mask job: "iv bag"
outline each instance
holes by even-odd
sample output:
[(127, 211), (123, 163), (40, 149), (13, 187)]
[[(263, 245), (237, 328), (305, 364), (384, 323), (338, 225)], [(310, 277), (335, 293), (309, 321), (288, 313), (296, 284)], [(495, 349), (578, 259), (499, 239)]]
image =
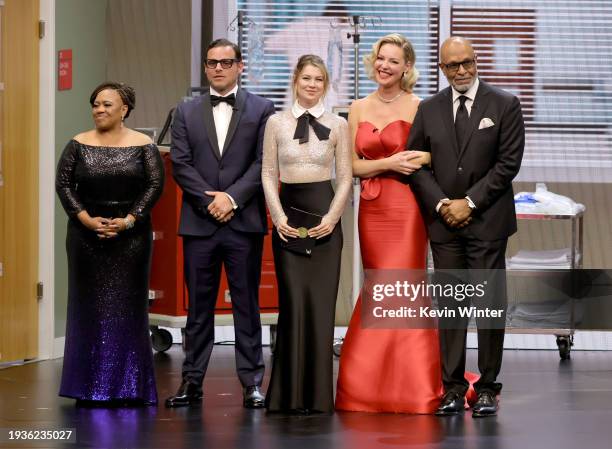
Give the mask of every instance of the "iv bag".
[(332, 88), (335, 92), (339, 92), (342, 75), (343, 66), (342, 43), (342, 36), (339, 28), (331, 28), (328, 42), (327, 63), (327, 67), (330, 74), (330, 83)]
[(251, 83), (258, 84), (264, 76), (264, 31), (262, 25), (253, 22), (249, 22), (248, 27), (248, 78)]

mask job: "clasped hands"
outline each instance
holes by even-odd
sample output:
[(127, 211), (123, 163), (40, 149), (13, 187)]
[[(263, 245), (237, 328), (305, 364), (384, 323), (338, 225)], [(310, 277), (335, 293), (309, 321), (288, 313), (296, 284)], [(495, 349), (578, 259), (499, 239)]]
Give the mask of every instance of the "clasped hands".
[(84, 226), (96, 233), (99, 239), (109, 239), (117, 237), (119, 233), (128, 229), (128, 222), (134, 223), (135, 219), (130, 213), (124, 218), (108, 218), (96, 216), (97, 217), (91, 217), (86, 211), (81, 211), (78, 215), (79, 219)]
[(216, 220), (220, 223), (225, 223), (229, 221), (234, 215), (234, 210), (233, 205), (229, 197), (225, 192), (215, 191), (206, 191), (205, 194), (214, 198), (212, 202), (208, 205), (207, 209), (210, 215)]
[(468, 225), (472, 220), (472, 210), (469, 206), (467, 199), (460, 199), (448, 200), (442, 200), (442, 204), (439, 210), (439, 213), (442, 219), (449, 227), (453, 228), (460, 229)]
[[(331, 223), (325, 216), (323, 218), (318, 226), (308, 229), (308, 236), (317, 239), (322, 238), (332, 233), (335, 227), (335, 223)], [(298, 238), (299, 234), (298, 230), (288, 225), (288, 221), (287, 217), (282, 217), (278, 222), (276, 226), (277, 232), (279, 236), (283, 241), (288, 242), (287, 238)]]

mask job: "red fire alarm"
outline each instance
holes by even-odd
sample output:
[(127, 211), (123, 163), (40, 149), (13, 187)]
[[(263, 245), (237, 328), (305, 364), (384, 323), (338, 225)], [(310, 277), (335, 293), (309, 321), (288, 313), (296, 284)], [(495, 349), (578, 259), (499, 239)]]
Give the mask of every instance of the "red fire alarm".
[(58, 52), (58, 90), (70, 90), (72, 87), (72, 49), (65, 49)]

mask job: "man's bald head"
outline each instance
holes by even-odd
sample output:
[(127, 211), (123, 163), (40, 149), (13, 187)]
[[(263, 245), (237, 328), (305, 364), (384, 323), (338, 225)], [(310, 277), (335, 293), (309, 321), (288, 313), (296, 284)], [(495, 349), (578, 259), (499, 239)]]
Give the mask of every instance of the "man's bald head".
[(445, 63), (449, 52), (455, 52), (459, 50), (464, 50), (470, 53), (473, 58), (474, 54), (473, 47), (471, 41), (465, 38), (458, 36), (451, 36), (444, 41), (441, 47), (440, 51), (441, 61)]
[(471, 42), (467, 39), (457, 36), (452, 36), (445, 40), (442, 45), (440, 51), (440, 61), (439, 66), (454, 89), (461, 93), (467, 92), (475, 82), (477, 76), (476, 57)]

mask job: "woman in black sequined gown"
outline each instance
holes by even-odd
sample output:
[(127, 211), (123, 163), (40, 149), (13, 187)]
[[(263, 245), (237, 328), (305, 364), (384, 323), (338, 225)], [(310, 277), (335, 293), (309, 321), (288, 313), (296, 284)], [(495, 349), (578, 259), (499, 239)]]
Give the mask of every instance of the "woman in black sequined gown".
[(96, 128), (78, 135), (67, 144), (57, 166), (56, 191), (69, 218), (66, 243), (69, 275), (66, 339), (60, 396), (104, 403), (130, 403), (155, 404), (157, 400), (148, 323), (148, 285), (152, 245), (152, 233), (149, 213), (163, 190), (163, 166), (158, 150), (148, 137), (123, 126), (123, 121), (134, 107), (134, 91), (127, 86), (116, 83), (104, 83), (94, 90), (90, 99)]

